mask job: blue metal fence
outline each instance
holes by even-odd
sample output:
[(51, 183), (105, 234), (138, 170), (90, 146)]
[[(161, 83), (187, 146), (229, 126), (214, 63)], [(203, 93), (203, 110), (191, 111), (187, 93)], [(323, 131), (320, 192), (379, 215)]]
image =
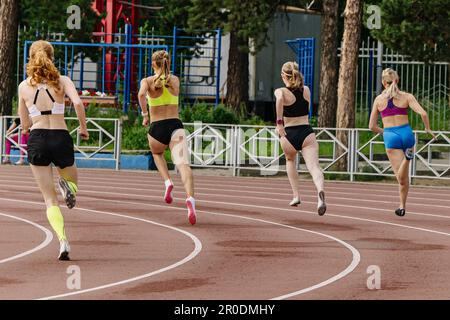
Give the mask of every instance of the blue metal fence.
[[(94, 34), (96, 43), (75, 43), (60, 41), (52, 41), (52, 37), (48, 39), (55, 48), (55, 64), (62, 74), (70, 76), (74, 81), (79, 90), (92, 90), (119, 97), (125, 113), (132, 104), (138, 105), (136, 95), (142, 78), (152, 75), (151, 58), (153, 51), (162, 49), (170, 52), (172, 59), (172, 72), (180, 77), (181, 83), (181, 101), (187, 102), (199, 99), (209, 101), (217, 105), (220, 101), (221, 29), (198, 31), (193, 36), (184, 30), (174, 27), (172, 35), (157, 35), (147, 32), (133, 33), (131, 25), (126, 25), (123, 33), (113, 34), (114, 44), (104, 43), (105, 33)], [(25, 40), (23, 51), (23, 77), (26, 78), (26, 67), (29, 47), (33, 41)]]
[[(141, 55), (143, 50), (169, 50), (168, 46), (164, 45), (152, 45), (124, 44), (116, 43), (112, 44), (100, 43), (51, 42), (55, 49), (55, 65), (59, 67), (60, 72), (64, 75), (70, 76), (79, 90), (90, 89), (96, 90), (106, 94), (113, 95), (117, 97), (121, 96), (123, 111), (127, 113), (131, 100), (131, 50), (137, 50)], [(97, 61), (93, 61), (84, 56), (87, 50), (96, 50), (101, 51), (101, 60)], [(33, 41), (25, 41), (24, 48), (23, 65), (26, 66), (29, 47)], [(112, 81), (105, 81), (107, 71), (112, 72)], [(108, 54), (115, 58), (110, 61), (107, 61)], [(142, 63), (137, 66), (139, 72), (143, 67)], [(26, 69), (24, 66), (23, 78), (26, 79)]]
[(297, 61), (300, 70), (304, 76), (305, 85), (309, 87), (311, 92), (310, 107), (310, 118), (312, 115), (312, 102), (314, 95), (314, 81), (315, 49), (315, 38), (299, 38), (292, 40), (287, 40), (286, 42), (289, 46), (295, 53), (297, 56)]

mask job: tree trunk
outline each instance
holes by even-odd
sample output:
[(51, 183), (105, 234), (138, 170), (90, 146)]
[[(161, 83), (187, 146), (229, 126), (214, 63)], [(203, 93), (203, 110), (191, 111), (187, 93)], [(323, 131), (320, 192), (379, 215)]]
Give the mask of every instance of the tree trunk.
[(18, 30), (18, 0), (1, 0), (0, 3), (0, 79), (0, 115), (10, 115), (12, 111), (12, 102), (15, 92), (15, 86), (16, 72), (15, 68), (16, 64), (16, 54)]
[(339, 0), (323, 0), (323, 12), (321, 26), (321, 32), (322, 36), (321, 43), (321, 59), (320, 82), (320, 90), (318, 126), (321, 127), (334, 127), (336, 118), (337, 96), (337, 71), (338, 19), (338, 14)]
[[(338, 93), (337, 119), (336, 128), (355, 128), (355, 102), (356, 82), (358, 61), (359, 49), (359, 43), (361, 30), (362, 0), (347, 0), (345, 11), (343, 40), (342, 44), (341, 59), (339, 72)], [(337, 131), (337, 138), (346, 146), (348, 146), (348, 133), (344, 131)], [(346, 160), (344, 156), (338, 164), (339, 169), (343, 170), (346, 166)], [(338, 154), (342, 154), (342, 150)]]
[(230, 42), (229, 55), (227, 79), (227, 83), (226, 85), (227, 89), (226, 96), (227, 104), (231, 106), (235, 110), (240, 110), (242, 104), (247, 105), (249, 98), (249, 75), (248, 66), (249, 62), (248, 53), (239, 50), (239, 47), (245, 44), (237, 35), (237, 31), (230, 31)]

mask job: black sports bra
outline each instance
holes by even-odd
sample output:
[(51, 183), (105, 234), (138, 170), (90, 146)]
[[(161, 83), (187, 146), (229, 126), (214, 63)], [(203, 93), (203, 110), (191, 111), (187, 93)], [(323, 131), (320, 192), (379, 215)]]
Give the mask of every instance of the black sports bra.
[(303, 88), (301, 89), (296, 89), (292, 90), (288, 88), (294, 95), (296, 99), (294, 103), (288, 106), (284, 106), (283, 115), (285, 117), (297, 117), (304, 116), (309, 114), (309, 102), (304, 98), (303, 93), (304, 92)]

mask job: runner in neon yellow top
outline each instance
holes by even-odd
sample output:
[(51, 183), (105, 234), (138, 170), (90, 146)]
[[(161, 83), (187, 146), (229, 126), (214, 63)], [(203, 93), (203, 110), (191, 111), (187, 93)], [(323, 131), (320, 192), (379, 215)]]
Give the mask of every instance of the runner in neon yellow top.
[(162, 84), (162, 95), (156, 98), (152, 98), (149, 94), (147, 97), (148, 104), (151, 108), (152, 107), (171, 105), (178, 105), (179, 101), (179, 97), (178, 95), (174, 95), (167, 89), (166, 84), (166, 80), (164, 76), (161, 76)]
[[(141, 86), (138, 94), (139, 102), (144, 119), (142, 125), (146, 126), (150, 123), (150, 128), (148, 132), (148, 139), (153, 158), (158, 170), (165, 182), (165, 191), (164, 200), (170, 204), (173, 200), (171, 193), (173, 188), (173, 184), (170, 178), (164, 154), (165, 150), (169, 147), (173, 161), (180, 173), (187, 195), (186, 203), (188, 210), (188, 219), (191, 224), (196, 224), (196, 217), (194, 193), (194, 187), (192, 171), (189, 164), (189, 155), (186, 136), (183, 125), (179, 118), (179, 102), (180, 82), (178, 78), (170, 73), (170, 65), (169, 54), (164, 50), (153, 52), (152, 59), (152, 66), (155, 75), (145, 78), (141, 80)], [(150, 107), (150, 112), (147, 108), (147, 102)]]

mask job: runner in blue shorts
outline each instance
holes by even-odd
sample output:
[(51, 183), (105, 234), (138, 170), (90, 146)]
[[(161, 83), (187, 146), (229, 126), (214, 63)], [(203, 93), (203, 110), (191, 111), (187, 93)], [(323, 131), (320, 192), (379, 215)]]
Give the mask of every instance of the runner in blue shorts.
[[(373, 132), (383, 134), (384, 143), (386, 148), (386, 152), (396, 177), (399, 184), (400, 202), (400, 207), (394, 212), (399, 216), (404, 216), (406, 203), (409, 187), (409, 165), (414, 156), (415, 137), (408, 121), (408, 107), (421, 116), (426, 132), (432, 135), (435, 140), (435, 136), (431, 130), (427, 113), (421, 106), (413, 95), (409, 93), (400, 91), (398, 87), (399, 76), (395, 70), (388, 68), (383, 71), (382, 76), (382, 80), (385, 90), (375, 99), (370, 119), (369, 127)], [(378, 116), (380, 113), (383, 124), (383, 128), (378, 127)]]

